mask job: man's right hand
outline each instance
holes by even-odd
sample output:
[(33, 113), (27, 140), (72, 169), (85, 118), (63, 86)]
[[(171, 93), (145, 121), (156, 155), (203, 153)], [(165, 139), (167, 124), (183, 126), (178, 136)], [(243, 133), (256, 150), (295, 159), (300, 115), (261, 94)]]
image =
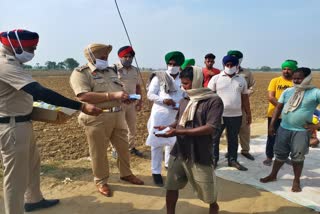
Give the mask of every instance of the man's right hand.
[(165, 99), (164, 98), (163, 103), (169, 106), (174, 106), (177, 104), (171, 99)]
[(86, 114), (94, 116), (97, 116), (102, 113), (102, 109), (99, 108), (91, 104), (84, 103), (82, 108), (81, 111)]

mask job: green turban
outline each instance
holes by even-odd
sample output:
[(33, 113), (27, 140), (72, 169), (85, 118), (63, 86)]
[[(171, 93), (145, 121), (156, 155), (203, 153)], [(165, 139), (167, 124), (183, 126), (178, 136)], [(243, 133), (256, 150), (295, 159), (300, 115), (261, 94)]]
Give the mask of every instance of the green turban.
[(298, 68), (297, 65), (298, 64), (297, 61), (293, 60), (286, 60), (286, 61), (282, 63), (281, 68), (284, 69), (287, 67), (291, 70), (293, 71), (297, 69)]
[(228, 51), (227, 55), (230, 56), (234, 56), (238, 58), (239, 59), (243, 58), (243, 56), (242, 52), (241, 52), (237, 50), (232, 50)]
[(181, 68), (182, 70), (189, 66), (194, 66), (195, 64), (195, 59), (185, 59), (184, 63), (181, 65)]
[(167, 53), (165, 56), (165, 60), (167, 65), (168, 64), (170, 60), (174, 60), (176, 62), (177, 66), (181, 66), (184, 62), (185, 58), (183, 54), (184, 53), (182, 53), (178, 51), (174, 51)]

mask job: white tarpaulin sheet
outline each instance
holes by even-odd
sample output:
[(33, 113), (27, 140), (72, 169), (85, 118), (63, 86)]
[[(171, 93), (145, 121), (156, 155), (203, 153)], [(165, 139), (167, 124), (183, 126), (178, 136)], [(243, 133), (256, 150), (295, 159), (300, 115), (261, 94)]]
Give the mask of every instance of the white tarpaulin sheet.
[[(256, 187), (257, 188), (264, 189), (287, 199), (293, 202), (313, 209), (320, 212), (320, 148), (310, 148), (309, 153), (306, 158), (301, 178), (301, 182), (302, 192), (296, 193), (291, 192), (293, 177), (293, 173), (292, 166), (285, 164), (280, 170), (278, 176), (277, 181), (268, 183), (261, 183), (259, 179), (268, 175), (271, 171), (271, 166), (266, 166), (262, 163), (265, 158), (265, 154), (266, 136), (262, 136), (257, 138), (251, 139), (251, 146), (250, 153), (255, 157), (255, 161), (248, 160), (239, 153), (238, 158), (239, 162), (249, 169), (246, 171), (240, 171), (230, 167), (227, 167), (227, 161), (223, 155), (227, 152), (222, 150), (220, 152), (220, 159), (216, 171), (216, 175), (221, 178), (239, 183), (248, 184)], [(320, 132), (318, 132), (318, 137), (320, 137)], [(239, 146), (239, 152), (240, 150), (240, 144)]]

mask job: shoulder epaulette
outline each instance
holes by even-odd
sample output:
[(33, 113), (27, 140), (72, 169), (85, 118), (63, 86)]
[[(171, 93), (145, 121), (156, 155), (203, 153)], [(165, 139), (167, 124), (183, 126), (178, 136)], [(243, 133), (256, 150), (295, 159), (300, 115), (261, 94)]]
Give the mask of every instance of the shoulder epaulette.
[(116, 75), (118, 71), (118, 69), (116, 65), (114, 65), (107, 68), (110, 69), (114, 71)]
[(86, 69), (90, 67), (87, 65), (83, 65), (74, 69), (77, 70), (75, 71), (81, 72)]

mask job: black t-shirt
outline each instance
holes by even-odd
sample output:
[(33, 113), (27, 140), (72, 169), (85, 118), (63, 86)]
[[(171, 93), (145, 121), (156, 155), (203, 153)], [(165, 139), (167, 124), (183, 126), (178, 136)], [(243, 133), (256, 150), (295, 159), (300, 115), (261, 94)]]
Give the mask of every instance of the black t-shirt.
[[(187, 121), (185, 128), (194, 128), (206, 125), (208, 125), (214, 128), (214, 132), (210, 135), (194, 136), (177, 136), (177, 140), (171, 152), (171, 155), (181, 158), (185, 160), (189, 160), (193, 162), (205, 165), (209, 165), (213, 164), (213, 143), (216, 138), (219, 137), (219, 131), (221, 127), (221, 121), (223, 110), (223, 102), (219, 96), (215, 96), (215, 97), (204, 100), (199, 101), (197, 107), (195, 115), (193, 121)], [(185, 98), (180, 101), (180, 107), (176, 119), (179, 123), (181, 117), (189, 101), (190, 100)], [(181, 129), (184, 127), (177, 125), (176, 129)]]

